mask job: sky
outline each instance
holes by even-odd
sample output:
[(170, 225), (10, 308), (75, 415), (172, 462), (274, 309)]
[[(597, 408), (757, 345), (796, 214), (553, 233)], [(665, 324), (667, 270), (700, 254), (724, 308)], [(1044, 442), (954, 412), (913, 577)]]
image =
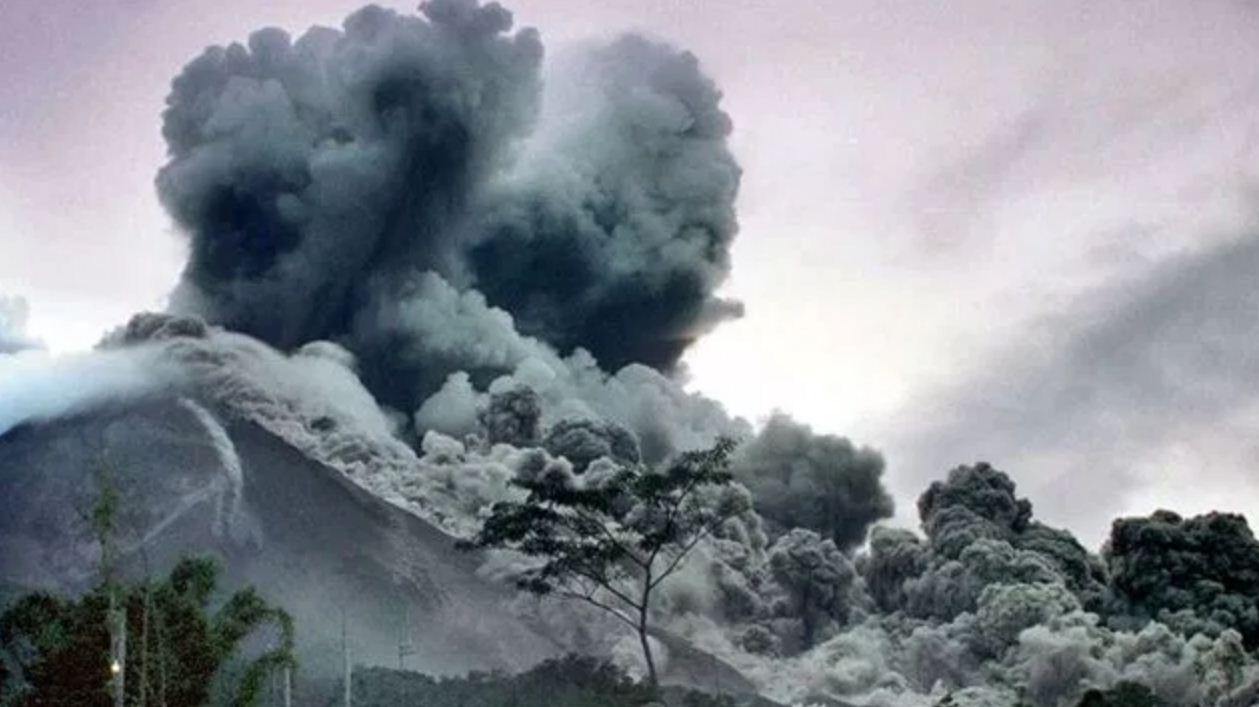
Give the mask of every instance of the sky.
[[(1259, 230), (1255, 183), (1259, 142), (1259, 8), (1240, 2), (1087, 2), (872, 0), (803, 1), (523, 0), (507, 3), (521, 25), (538, 26), (548, 47), (639, 30), (694, 51), (723, 90), (735, 127), (731, 145), (744, 170), (733, 276), (722, 293), (745, 302), (747, 314), (703, 339), (686, 357), (690, 385), (755, 421), (779, 408), (822, 430), (883, 450), (902, 522), (912, 518), (915, 494), (954, 465), (986, 459), (1011, 474), (1045, 520), (1071, 527), (1096, 547), (1113, 516), (1170, 507), (1189, 513), (1216, 508), (1259, 515), (1259, 447), (1252, 441), (1259, 416)], [(337, 25), (359, 2), (336, 0), (96, 0), (11, 0), (0, 4), (0, 295), (21, 296), (29, 303), (29, 333), (57, 351), (84, 348), (136, 310), (160, 308), (179, 274), (185, 244), (157, 203), (152, 178), (164, 159), (159, 113), (171, 78), (206, 45), (243, 39), (258, 26), (278, 25), (298, 34), (312, 24)]]

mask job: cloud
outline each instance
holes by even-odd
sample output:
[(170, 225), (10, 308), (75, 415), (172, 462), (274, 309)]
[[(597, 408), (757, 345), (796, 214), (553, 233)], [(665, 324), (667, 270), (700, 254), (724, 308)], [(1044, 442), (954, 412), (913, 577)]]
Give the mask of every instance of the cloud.
[(1024, 332), (1024, 337), (985, 362), (983, 369), (934, 394), (924, 394), (899, 417), (897, 483), (918, 483), (940, 473), (942, 465), (984, 459), (1001, 465), (1038, 499), (1041, 513), (1096, 540), (1114, 512), (1142, 499), (1150, 486), (1193, 481), (1202, 485), (1241, 481), (1234, 465), (1254, 448), (1243, 432), (1258, 412), (1253, 391), (1245, 382), (1259, 376), (1259, 359), (1253, 343), (1259, 335), (1259, 292), (1252, 279), (1259, 266), (1259, 239), (1244, 237), (1165, 259), (1151, 271), (1081, 297), (1067, 310)]
[(182, 381), (178, 370), (163, 360), (159, 350), (151, 346), (125, 350), (76, 354), (53, 355), (42, 351), (24, 351), (9, 355), (0, 355), (0, 435), (23, 423), (46, 421), (95, 409), (101, 405), (122, 404), (168, 389)]
[(39, 347), (38, 343), (29, 337), (27, 333), (27, 323), (29, 316), (29, 307), (25, 299), (18, 297), (10, 297), (0, 296), (0, 356)]

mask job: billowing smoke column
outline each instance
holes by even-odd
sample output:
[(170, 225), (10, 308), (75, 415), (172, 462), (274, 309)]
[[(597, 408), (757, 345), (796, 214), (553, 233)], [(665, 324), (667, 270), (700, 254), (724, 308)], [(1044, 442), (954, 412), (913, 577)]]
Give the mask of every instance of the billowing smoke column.
[[(1069, 533), (1039, 524), (1010, 477), (986, 464), (958, 467), (922, 494), (918, 506), (925, 539), (907, 530), (875, 528), (868, 549), (856, 555), (854, 581), (848, 560), (808, 531), (794, 530), (781, 537), (760, 560), (729, 553), (718, 578), (726, 596), (739, 598), (740, 611), (731, 612), (735, 645), (726, 658), (760, 681), (767, 693), (789, 703), (824, 702), (824, 696), (870, 705), (1049, 707), (1104, 704), (1237, 707), (1254, 704), (1259, 692), (1259, 668), (1245, 647), (1253, 630), (1256, 542), (1243, 519), (1220, 513), (1185, 520), (1167, 511), (1116, 522), (1103, 559), (1088, 553)], [(815, 644), (798, 636), (821, 638)]]
[[(363, 377), (379, 400), (411, 412), (455, 370), (484, 380), (511, 370), (529, 355), (521, 342), (544, 342), (562, 355), (583, 347), (608, 371), (636, 361), (667, 372), (696, 336), (740, 308), (711, 294), (727, 275), (739, 171), (725, 145), (731, 122), (719, 107), (720, 94), (692, 56), (639, 38), (626, 38), (574, 61), (542, 104), (542, 45), (533, 29), (511, 32), (511, 14), (495, 3), (479, 7), (474, 0), (431, 0), (416, 18), (369, 6), (346, 19), (343, 30), (314, 28), (295, 41), (278, 29), (256, 32), (246, 46), (214, 47), (186, 67), (173, 84), (162, 126), (171, 157), (157, 179), (162, 202), (191, 238), (191, 257), (171, 306), (288, 350), (314, 340), (336, 340), (357, 353)], [(488, 310), (493, 321), (475, 321)]]
[(823, 533), (842, 549), (850, 549), (862, 543), (871, 524), (892, 515), (893, 504), (882, 484), (883, 457), (873, 450), (856, 448), (848, 440), (834, 436), (814, 434), (810, 428), (780, 413), (770, 418), (759, 435), (744, 446), (734, 461), (733, 470), (737, 478), (753, 492), (758, 510), (766, 519), (781, 527), (801, 526)]
[(1187, 632), (1204, 631), (1215, 633), (1228, 627), (1239, 631), (1250, 649), (1259, 645), (1259, 545), (1244, 518), (1235, 514), (1216, 513), (1185, 519), (1170, 511), (1159, 511), (1145, 518), (1126, 518), (1115, 521), (1105, 554), (1113, 583), (1127, 610), (1145, 619), (1155, 618)]
[(719, 109), (720, 92), (700, 72), (695, 57), (630, 36), (575, 62), (561, 77), (568, 84), (547, 107), (548, 124), (573, 116), (562, 130), (543, 130), (527, 161), (494, 185), (484, 202), (488, 212), (477, 221), (469, 258), (476, 285), (496, 304), (514, 313), (524, 333), (546, 340), (563, 351), (583, 346), (610, 370), (635, 362), (667, 370), (700, 333), (742, 310), (737, 304), (712, 298), (711, 292), (728, 274), (728, 249), (736, 230), (734, 203), (740, 173), (725, 145), (732, 121)]

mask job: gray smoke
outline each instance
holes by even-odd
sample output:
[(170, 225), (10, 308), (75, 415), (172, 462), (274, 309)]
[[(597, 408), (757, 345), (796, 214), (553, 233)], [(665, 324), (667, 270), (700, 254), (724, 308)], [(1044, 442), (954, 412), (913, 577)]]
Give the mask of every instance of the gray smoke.
[(1105, 573), (1099, 558), (1092, 555), (1069, 533), (1034, 521), (1031, 502), (1016, 495), (1016, 486), (1007, 474), (982, 463), (953, 469), (945, 481), (936, 481), (919, 497), (918, 510), (927, 541), (925, 547), (911, 537), (884, 533), (871, 545), (870, 580), (881, 607), (903, 609), (912, 615), (950, 620), (977, 607), (981, 593), (989, 584), (1014, 583), (1060, 583), (1076, 595), (1079, 605), (1093, 611), (1104, 609), (1108, 596)]
[(801, 629), (798, 638), (803, 649), (811, 648), (821, 636), (834, 633), (834, 626), (846, 623), (849, 619), (851, 598), (849, 592), (856, 575), (851, 563), (830, 539), (824, 539), (812, 531), (797, 528), (781, 537), (768, 551), (769, 566), (772, 577), (786, 594), (782, 612), (800, 621)]
[(38, 344), (28, 336), (26, 331), (29, 314), (29, 307), (25, 299), (18, 297), (0, 296), (0, 355), (14, 353), (24, 350), (35, 348)]
[[(1035, 490), (1045, 512), (1081, 531), (1091, 542), (1100, 542), (1117, 507), (1143, 512), (1154, 504), (1150, 497), (1170, 493), (1179, 483), (1193, 489), (1197, 478), (1243, 484), (1247, 479), (1226, 477), (1255, 455), (1248, 431), (1253, 425), (1252, 389), (1237, 382), (1252, 380), (1259, 372), (1253, 344), (1259, 332), (1259, 295), (1252, 276), (1259, 266), (1259, 238), (1248, 235), (1169, 256), (1138, 277), (1106, 285), (1098, 294), (1070, 307), (984, 365), (984, 373), (955, 381), (940, 397), (913, 407), (914, 419), (900, 419), (900, 478), (920, 483), (938, 472), (936, 459), (963, 459), (979, 454), (1021, 471), (1025, 487)], [(1064, 469), (1088, 469), (1089, 473), (1065, 474)]]
[[(870, 705), (965, 705), (1073, 707), (1086, 695), (1127, 694), (1137, 684), (1159, 705), (1248, 705), (1259, 692), (1259, 667), (1247, 653), (1244, 633), (1250, 629), (1255, 541), (1241, 517), (1219, 514), (1186, 520), (1169, 513), (1118, 521), (1103, 564), (1068, 533), (1039, 524), (1009, 476), (985, 464), (957, 468), (923, 494), (918, 504), (926, 539), (908, 531), (876, 528), (867, 551), (856, 558), (857, 578), (845, 598), (843, 620), (833, 617), (820, 644), (800, 653), (773, 631), (782, 624), (764, 619), (769, 606), (792, 606), (784, 615), (803, 621), (826, 616), (797, 600), (829, 596), (819, 590), (849, 586), (842, 554), (824, 561), (831, 576), (807, 595), (798, 592), (811, 585), (780, 571), (798, 557), (806, 570), (827, 553), (796, 530), (770, 549), (767, 560), (727, 552), (722, 586), (740, 588), (753, 606), (734, 621), (754, 622), (721, 644), (728, 659), (759, 682), (766, 694), (793, 703), (821, 702), (823, 697)], [(783, 604), (776, 594), (794, 588), (797, 602)]]
[(491, 395), (487, 405), (479, 411), (478, 418), (487, 440), (491, 444), (508, 444), (520, 447), (535, 447), (539, 446), (541, 431), (540, 424), (542, 412), (540, 399), (536, 392), (526, 386), (520, 386)]
[(1248, 647), (1259, 645), (1259, 545), (1244, 518), (1236, 514), (1212, 513), (1187, 519), (1169, 511), (1159, 511), (1147, 517), (1116, 519), (1104, 553), (1115, 589), (1128, 611), (1145, 619), (1154, 618), (1189, 633), (1202, 632), (1216, 634), (1228, 628), (1238, 630)]
[(577, 472), (583, 472), (596, 460), (605, 458), (622, 465), (635, 465), (641, 460), (638, 442), (631, 432), (620, 425), (604, 421), (577, 418), (561, 420), (548, 430), (542, 445), (550, 454), (567, 458)]
[(849, 549), (862, 543), (870, 524), (892, 515), (893, 505), (882, 484), (884, 460), (876, 451), (856, 447), (846, 439), (830, 435), (817, 435), (809, 427), (779, 413), (769, 419), (763, 430), (743, 447), (733, 463), (732, 472), (753, 492), (758, 512), (782, 528), (802, 527), (814, 530), (833, 540), (840, 549)]
[[(485, 377), (509, 372), (521, 359), (517, 349), (485, 350), (509, 338), (546, 341), (562, 354), (585, 347), (610, 371), (636, 361), (667, 371), (698, 334), (739, 309), (711, 295), (727, 274), (739, 171), (725, 146), (731, 123), (718, 106), (720, 94), (691, 55), (639, 38), (627, 38), (576, 61), (555, 91), (541, 92), (542, 44), (533, 29), (511, 32), (511, 14), (495, 3), (480, 6), (473, 0), (431, 0), (418, 18), (370, 6), (349, 16), (341, 30), (314, 28), (295, 40), (276, 28), (255, 32), (246, 44), (211, 48), (185, 68), (172, 86), (162, 128), (171, 156), (157, 178), (161, 201), (191, 238), (191, 256), (171, 305), (289, 351), (314, 339), (339, 341), (358, 355), (363, 378), (379, 400), (412, 411), (455, 370)], [(454, 321), (497, 311), (489, 327), (512, 332), (500, 337), (477, 322)], [(435, 341), (436, 330), (469, 332), (473, 339)]]
[(567, 66), (558, 78), (565, 88), (548, 93), (547, 126), (560, 122), (564, 127), (542, 130), (525, 161), (491, 186), (468, 257), (475, 283), (494, 303), (513, 313), (524, 333), (544, 339), (563, 351), (583, 346), (611, 370), (635, 362), (667, 371), (696, 337), (723, 319), (740, 314), (740, 306), (711, 296), (729, 272), (728, 250), (737, 228), (733, 206), (741, 174), (725, 144), (732, 122), (719, 106), (721, 95), (692, 54), (669, 51), (640, 37), (628, 36)]

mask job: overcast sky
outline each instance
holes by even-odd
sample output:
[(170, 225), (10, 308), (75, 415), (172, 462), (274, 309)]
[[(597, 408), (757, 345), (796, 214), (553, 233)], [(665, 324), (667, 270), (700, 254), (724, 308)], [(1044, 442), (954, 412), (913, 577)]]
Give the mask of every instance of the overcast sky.
[[(733, 148), (745, 170), (733, 275), (726, 293), (747, 303), (747, 316), (710, 336), (688, 355), (692, 385), (754, 420), (778, 406), (821, 430), (844, 434), (887, 453), (891, 485), (906, 516), (923, 484), (959, 463), (987, 459), (1010, 472), (1044, 517), (1098, 542), (1111, 517), (1165, 506), (1192, 512), (1216, 508), (1259, 513), (1259, 285), (1259, 205), (1255, 198), (1259, 101), (1259, 11), (1243, 2), (802, 1), (523, 0), (508, 3), (520, 24), (538, 26), (548, 47), (636, 28), (693, 50), (722, 87), (735, 125)], [(183, 244), (157, 204), (151, 179), (164, 158), (158, 117), (170, 78), (207, 44), (236, 40), (269, 23), (299, 32), (314, 23), (334, 24), (361, 3), (345, 0), (93, 0), (9, 0), (0, 4), (0, 294), (25, 296), (31, 307), (31, 332), (56, 349), (82, 348), (135, 310), (158, 308), (179, 274)]]

